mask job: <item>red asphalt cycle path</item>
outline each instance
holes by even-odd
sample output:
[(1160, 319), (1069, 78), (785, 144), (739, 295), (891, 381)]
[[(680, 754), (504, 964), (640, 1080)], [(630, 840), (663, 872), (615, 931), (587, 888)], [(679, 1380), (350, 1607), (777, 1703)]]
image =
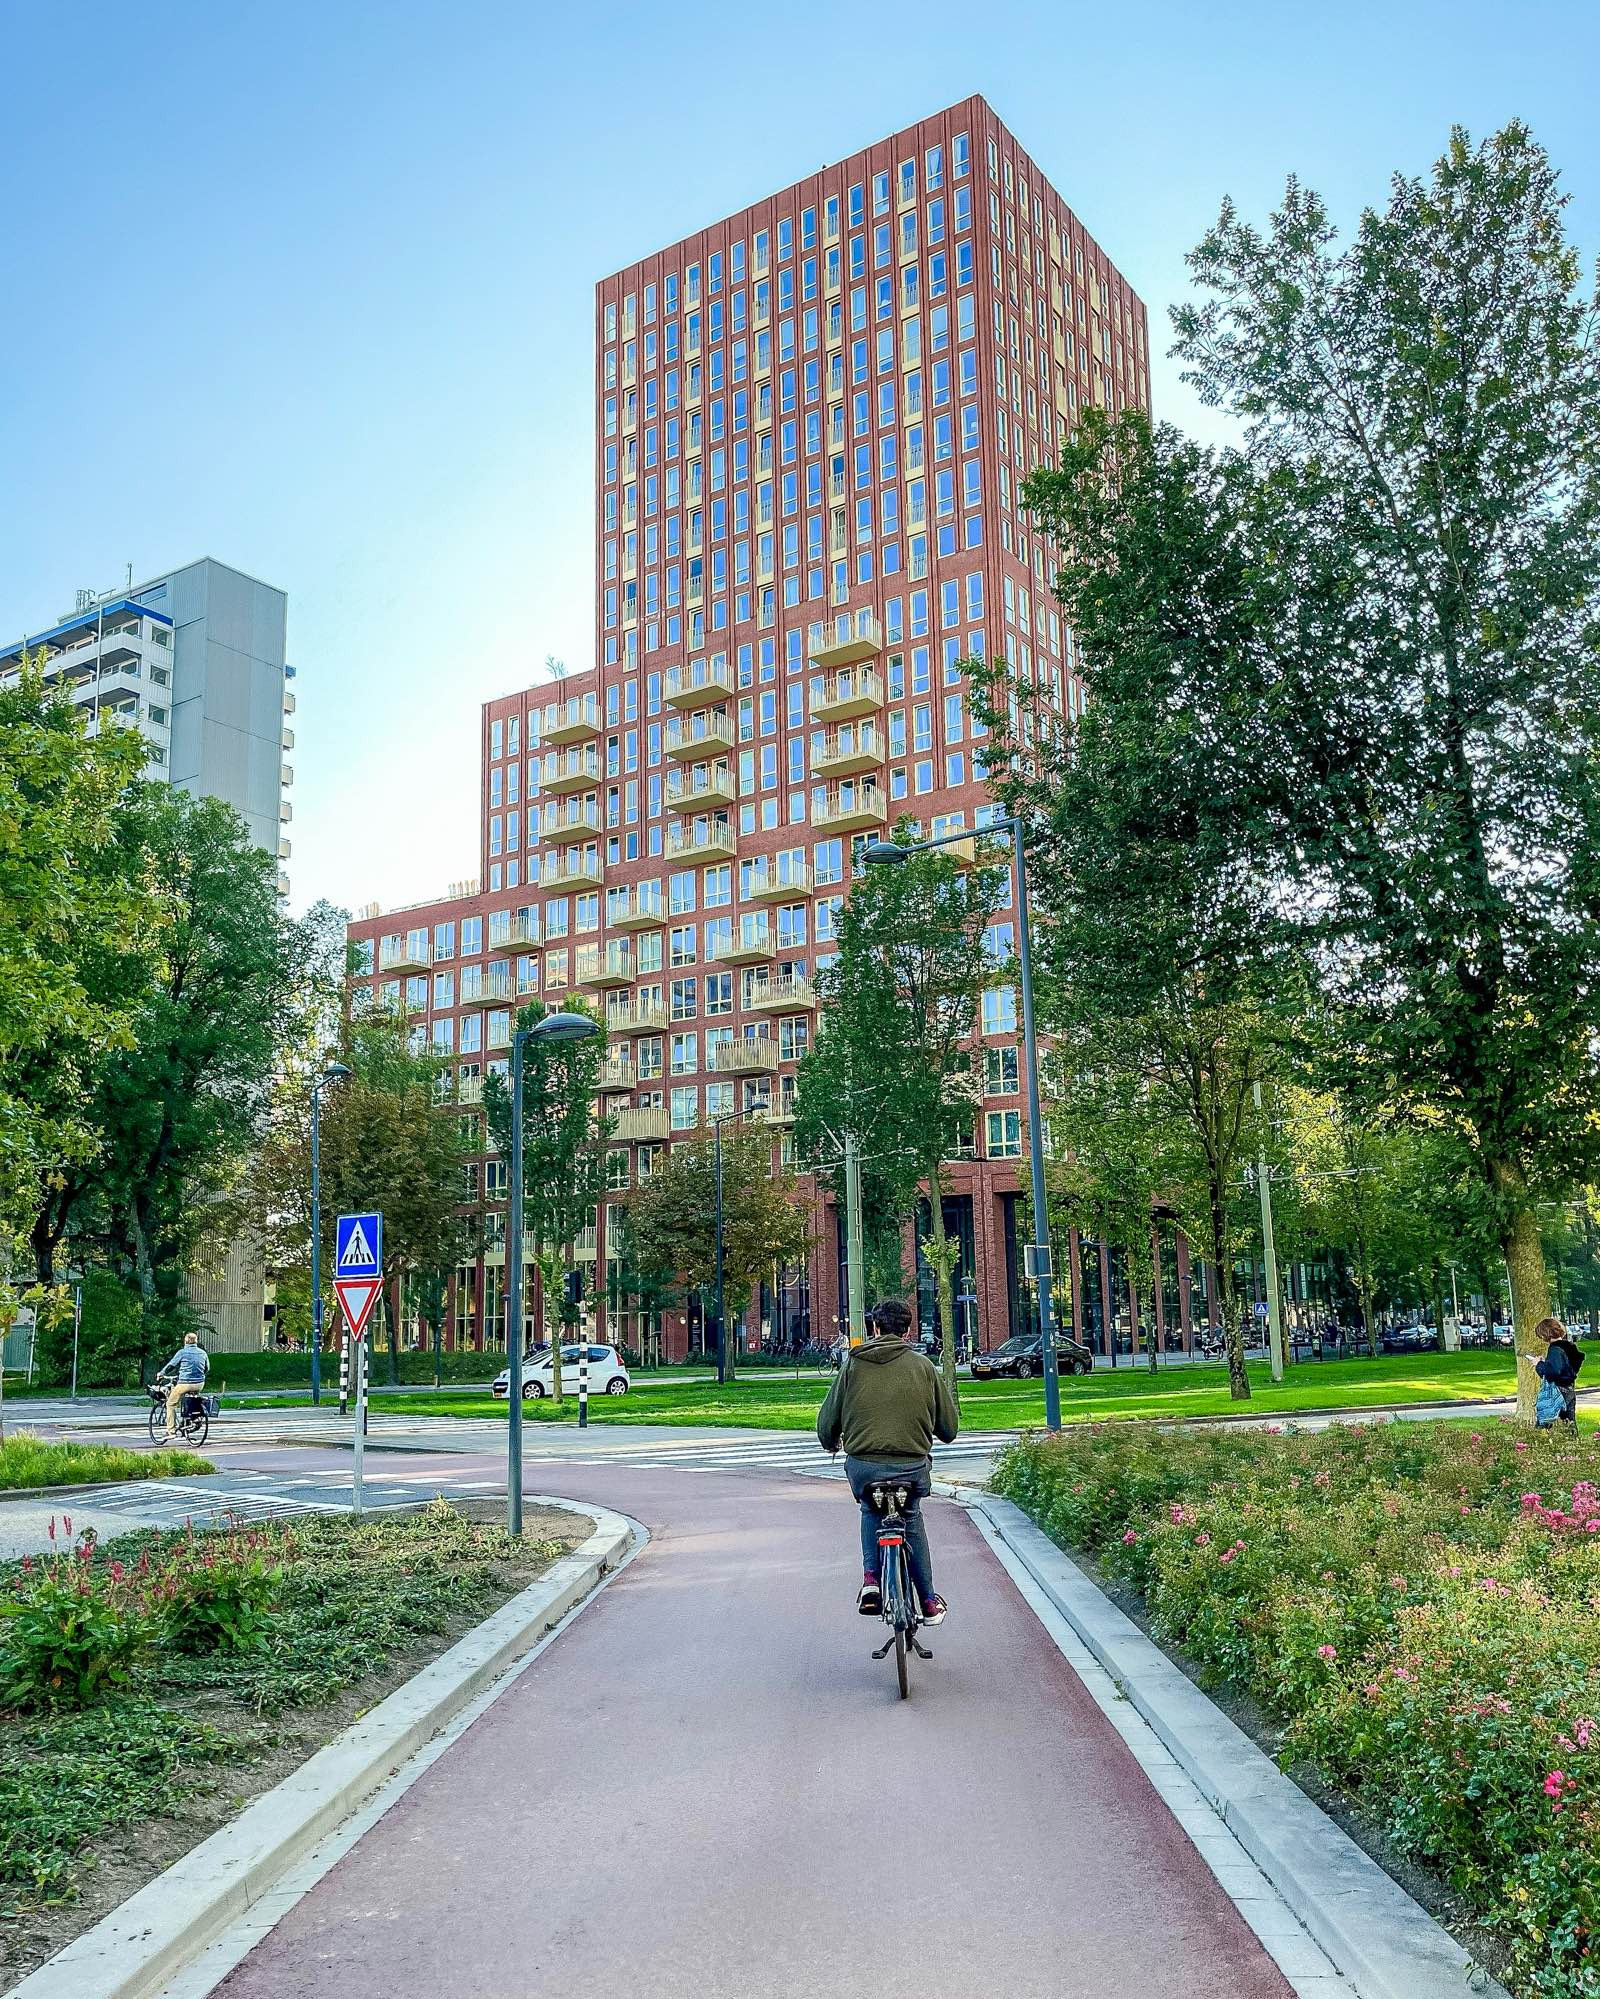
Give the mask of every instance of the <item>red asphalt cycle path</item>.
[[(419, 1779), (216, 1989), (236, 1999), (856, 1999), (1289, 1999), (1290, 1989), (960, 1508), (933, 1501), (927, 1509), (938, 1582), (953, 1607), (904, 1704), (895, 1699), (892, 1662), (869, 1659), (883, 1628), (855, 1617), (856, 1511), (838, 1483), (737, 1474), (637, 1471), (543, 1461), (529, 1468), (530, 1488), (617, 1508), (649, 1526), (652, 1542)], [(439, 1461), (439, 1485), (483, 1474), (483, 1460)]]

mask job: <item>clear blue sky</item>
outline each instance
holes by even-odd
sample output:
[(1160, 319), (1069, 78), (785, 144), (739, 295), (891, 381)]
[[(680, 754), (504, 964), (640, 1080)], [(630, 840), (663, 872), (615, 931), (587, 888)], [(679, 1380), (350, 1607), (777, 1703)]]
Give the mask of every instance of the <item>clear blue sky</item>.
[(1315, 7), (1164, 0), (1108, 8), (1061, 0), (872, 9), (825, 0), (798, 7), (587, 8), (440, 0), (140, 0), (0, 0), (10, 130), (0, 174), (8, 301), (0, 337), (0, 635), (45, 623), (88, 587), (209, 553), (287, 588), (298, 685), (293, 899), (398, 903), (476, 871), (477, 702), (539, 678), (547, 654), (588, 661), (591, 601), (591, 298), (597, 276), (976, 89), (986, 95), (1150, 305), (1157, 414), (1201, 425), (1163, 350), (1167, 307), (1185, 291), (1184, 257), (1226, 194), (1263, 216), (1292, 170), (1348, 217), (1382, 195), (1391, 170), (1423, 171), (1458, 120), (1477, 133), (1523, 115), (1562, 166), (1578, 242), (1600, 248), (1600, 11), (1591, 0), (1391, 0)]

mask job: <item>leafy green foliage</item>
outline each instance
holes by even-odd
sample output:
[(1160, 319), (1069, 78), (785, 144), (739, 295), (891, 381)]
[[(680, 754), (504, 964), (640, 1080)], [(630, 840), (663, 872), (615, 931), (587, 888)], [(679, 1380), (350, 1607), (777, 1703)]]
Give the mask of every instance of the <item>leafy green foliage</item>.
[(131, 1450), (115, 1446), (43, 1441), (26, 1432), (0, 1441), (0, 1491), (36, 1490), (44, 1487), (172, 1476), (209, 1476), (215, 1469), (210, 1460), (182, 1450)]
[(127, 1688), (152, 1637), (149, 1619), (138, 1605), (114, 1596), (92, 1567), (86, 1549), (59, 1555), (42, 1568), (30, 1567), (0, 1603), (0, 1704), (23, 1709), (85, 1708)]
[(190, 1535), (163, 1563), (152, 1584), (149, 1601), (160, 1620), (163, 1642), (181, 1653), (248, 1652), (264, 1644), (271, 1628), (271, 1610), (282, 1584), (287, 1547), (274, 1550), (265, 1535), (238, 1533), (224, 1537)]
[(1412, 1423), (1287, 1436), (1102, 1427), (1012, 1446), (997, 1463), (994, 1482), (1064, 1544), (1098, 1554), (1112, 1577), (1142, 1592), (1156, 1628), (1214, 1680), (1243, 1688), (1288, 1725), (1286, 1747), (1356, 1793), (1403, 1849), (1438, 1868), (1505, 1940), (1525, 1999), (1585, 1999), (1595, 1990), (1591, 1951), (1600, 1915), (1600, 1653), (1592, 1606), (1600, 1577), (1600, 1503), (1592, 1438), (1492, 1422), (1480, 1428)]

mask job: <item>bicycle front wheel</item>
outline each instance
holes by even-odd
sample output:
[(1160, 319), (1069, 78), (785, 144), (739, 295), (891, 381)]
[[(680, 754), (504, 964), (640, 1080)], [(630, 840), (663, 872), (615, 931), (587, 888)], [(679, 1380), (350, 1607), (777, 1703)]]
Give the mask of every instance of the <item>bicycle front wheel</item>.
[(162, 1443), (165, 1437), (165, 1408), (161, 1402), (152, 1401), (148, 1422), (149, 1435), (152, 1443)]

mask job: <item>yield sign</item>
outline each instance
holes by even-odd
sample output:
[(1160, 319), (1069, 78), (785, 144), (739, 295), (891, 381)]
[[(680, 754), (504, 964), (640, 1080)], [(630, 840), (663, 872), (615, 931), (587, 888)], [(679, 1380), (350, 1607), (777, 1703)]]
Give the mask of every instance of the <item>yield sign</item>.
[(378, 1277), (336, 1278), (334, 1286), (346, 1319), (352, 1339), (360, 1340), (382, 1286), (382, 1279)]

